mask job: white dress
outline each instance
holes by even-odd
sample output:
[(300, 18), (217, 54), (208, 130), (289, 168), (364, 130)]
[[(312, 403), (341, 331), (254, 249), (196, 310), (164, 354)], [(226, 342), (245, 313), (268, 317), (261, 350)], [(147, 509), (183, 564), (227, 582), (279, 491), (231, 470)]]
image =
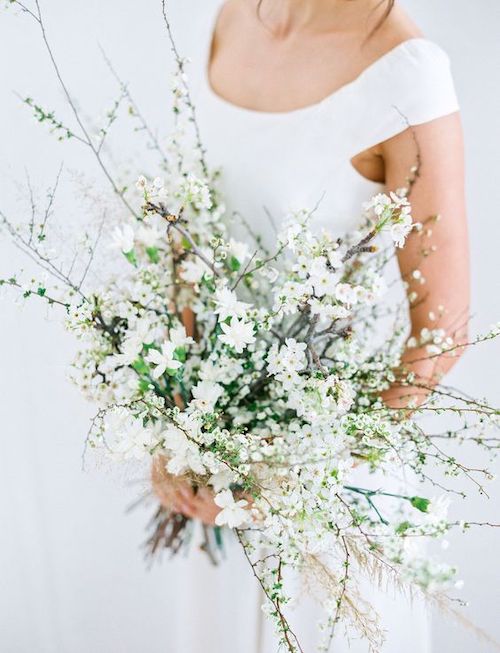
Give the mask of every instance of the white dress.
[[(291, 211), (318, 206), (314, 215), (315, 224), (339, 236), (359, 224), (361, 204), (383, 187), (362, 177), (351, 165), (351, 159), (359, 153), (407, 129), (409, 125), (418, 125), (458, 111), (458, 105), (447, 56), (440, 47), (424, 38), (411, 39), (394, 48), (370, 66), (354, 80), (314, 105), (288, 112), (269, 113), (240, 108), (217, 96), (208, 83), (207, 66), (212, 34), (222, 0), (204, 0), (202, 9), (196, 7), (196, 20), (189, 26), (191, 41), (197, 44), (186, 54), (193, 60), (189, 72), (193, 89), (198, 121), (209, 164), (222, 169), (221, 188), (229, 213), (241, 215), (254, 232), (262, 236), (265, 243), (272, 245), (276, 227)], [(183, 567), (182, 585), (169, 638), (176, 653), (276, 653), (277, 649), (273, 634), (260, 612), (262, 596), (247, 564), (239, 552), (236, 542), (228, 540), (228, 561), (214, 571), (200, 553), (193, 551), (188, 559), (178, 563)], [(363, 590), (367, 599), (375, 605), (387, 634), (383, 653), (430, 653), (429, 625), (425, 607), (417, 602), (412, 604), (400, 595), (382, 591), (367, 583)], [(319, 607), (305, 598), (289, 619), (306, 653), (316, 651), (316, 625), (321, 616)], [(369, 653), (367, 642), (354, 639), (350, 641), (340, 632), (331, 649), (334, 653)]]

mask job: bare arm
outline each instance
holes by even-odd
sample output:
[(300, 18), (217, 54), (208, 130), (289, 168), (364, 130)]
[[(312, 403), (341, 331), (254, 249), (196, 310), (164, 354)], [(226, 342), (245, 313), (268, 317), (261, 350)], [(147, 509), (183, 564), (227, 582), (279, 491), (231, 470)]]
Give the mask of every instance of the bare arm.
[[(386, 186), (391, 190), (406, 186), (410, 169), (419, 161), (418, 176), (410, 192), (414, 220), (425, 224), (423, 236), (413, 232), (403, 249), (398, 250), (398, 261), (402, 276), (409, 283), (408, 294), (417, 293), (417, 299), (411, 303), (411, 335), (418, 337), (423, 328), (442, 329), (458, 343), (466, 342), (469, 311), (469, 260), (464, 185), (463, 138), (459, 114), (453, 114), (410, 129), (384, 143), (379, 150), (385, 162)], [(458, 357), (444, 356), (425, 361), (419, 360), (427, 355), (424, 349), (408, 349), (404, 356), (405, 363), (426, 383), (432, 385), (453, 366)], [(401, 405), (401, 397), (408, 394), (408, 389), (393, 387), (383, 396), (390, 405)], [(426, 283), (413, 276), (415, 269), (420, 272)], [(425, 397), (426, 392), (422, 389), (413, 393)], [(438, 221), (428, 219), (433, 216), (439, 216)], [(429, 255), (421, 256), (424, 249)]]

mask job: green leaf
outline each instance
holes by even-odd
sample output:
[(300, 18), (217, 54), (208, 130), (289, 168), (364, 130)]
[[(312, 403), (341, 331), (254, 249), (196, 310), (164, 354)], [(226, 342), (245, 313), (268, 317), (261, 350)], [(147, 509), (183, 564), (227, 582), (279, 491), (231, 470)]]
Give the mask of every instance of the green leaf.
[(186, 349), (183, 347), (177, 347), (174, 351), (175, 354), (177, 359), (181, 362), (185, 362), (186, 360)]
[(139, 382), (139, 389), (141, 393), (146, 393), (150, 388), (150, 383), (148, 380), (144, 379), (140, 379)]
[(412, 526), (410, 522), (406, 521), (402, 521), (398, 526), (395, 530), (395, 531), (398, 535), (402, 535)]
[(413, 507), (424, 513), (427, 513), (430, 504), (430, 500), (422, 497), (416, 496), (414, 496), (410, 498), (410, 502)]
[(130, 263), (136, 267), (137, 267), (137, 259), (134, 250), (132, 250), (128, 252), (123, 252), (123, 253), (125, 257)]
[(149, 372), (149, 368), (145, 362), (142, 358), (138, 358), (137, 360), (133, 362), (131, 366), (135, 370), (140, 374), (148, 374)]
[(229, 267), (230, 267), (232, 271), (237, 271), (241, 268), (241, 264), (237, 258), (233, 256), (232, 256), (229, 261)]
[(159, 262), (159, 258), (158, 249), (155, 247), (148, 247), (147, 249), (146, 247), (146, 252), (151, 262), (156, 264)]

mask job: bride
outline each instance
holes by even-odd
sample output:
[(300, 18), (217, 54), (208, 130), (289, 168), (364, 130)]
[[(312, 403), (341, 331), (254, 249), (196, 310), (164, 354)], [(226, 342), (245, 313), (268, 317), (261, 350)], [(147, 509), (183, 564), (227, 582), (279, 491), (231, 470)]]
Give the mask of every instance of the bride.
[[(424, 327), (441, 328), (456, 338), (464, 338), (468, 306), (468, 259), (462, 137), (457, 101), (446, 53), (426, 38), (394, 0), (205, 0), (195, 10), (204, 26), (194, 59), (197, 118), (210, 165), (222, 168), (221, 189), (230, 214), (243, 217), (249, 230), (272, 245), (279, 221), (294, 209), (315, 207), (314, 224), (339, 236), (357, 226), (362, 203), (382, 189), (408, 188), (415, 221), (439, 215), (426, 236), (426, 248), (439, 250), (439, 256), (422, 258), (422, 239), (414, 235), (398, 254), (399, 269), (410, 296), (417, 292), (418, 300), (410, 302), (411, 336), (418, 336)], [(184, 653), (275, 653), (273, 638), (259, 616), (260, 595), (251, 575), (229, 545), (229, 559), (211, 577), (196, 554), (189, 558), (189, 575), (193, 590), (183, 611), (173, 621), (186, 623), (179, 631), (175, 650)], [(427, 653), (430, 648), (426, 607), (382, 590), (369, 580), (363, 590), (376, 607), (386, 634), (384, 653)], [(172, 484), (159, 460), (153, 470), (153, 486), (163, 505), (210, 525), (219, 511), (208, 489), (195, 494), (188, 484)], [(306, 652), (314, 650), (317, 609), (304, 598), (290, 618)], [(420, 358), (413, 349), (405, 358), (418, 375), (431, 381), (450, 369), (455, 360), (409, 362)], [(367, 642), (350, 640), (340, 632), (332, 647), (335, 652), (368, 653)], [(383, 396), (390, 405), (400, 405), (406, 400), (395, 387)]]

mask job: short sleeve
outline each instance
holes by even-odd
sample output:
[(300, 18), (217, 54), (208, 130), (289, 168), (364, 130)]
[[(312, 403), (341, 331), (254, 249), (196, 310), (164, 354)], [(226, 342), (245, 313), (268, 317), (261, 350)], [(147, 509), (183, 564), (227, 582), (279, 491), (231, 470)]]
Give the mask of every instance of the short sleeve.
[(422, 124), (459, 111), (459, 105), (452, 76), (449, 57), (440, 47), (427, 39), (417, 38), (403, 43), (388, 53), (365, 72), (352, 99), (357, 105), (353, 112), (357, 117), (356, 134), (352, 141), (356, 143), (354, 154), (374, 146), (400, 133), (409, 127)]

